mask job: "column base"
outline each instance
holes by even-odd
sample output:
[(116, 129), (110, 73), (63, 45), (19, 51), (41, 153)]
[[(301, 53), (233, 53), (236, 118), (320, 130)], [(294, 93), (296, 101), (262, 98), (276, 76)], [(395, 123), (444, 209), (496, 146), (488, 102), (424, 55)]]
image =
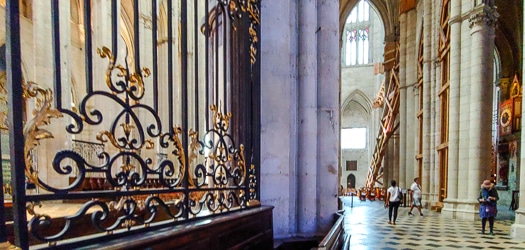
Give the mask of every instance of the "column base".
[(443, 218), (456, 219), (472, 221), (479, 219), (479, 203), (475, 200), (468, 200), (448, 199), (444, 199), (444, 206), (441, 211), (441, 215)]
[(515, 211), (515, 223), (511, 225), (510, 232), (511, 238), (516, 239), (525, 240), (525, 208), (521, 208)]

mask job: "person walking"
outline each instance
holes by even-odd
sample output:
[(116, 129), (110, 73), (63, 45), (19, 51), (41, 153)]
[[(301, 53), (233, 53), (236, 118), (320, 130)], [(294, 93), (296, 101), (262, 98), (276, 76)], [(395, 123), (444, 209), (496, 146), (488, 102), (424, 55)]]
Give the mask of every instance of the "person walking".
[(497, 214), (497, 202), (499, 199), (498, 193), (493, 184), (490, 180), (484, 180), (482, 184), (481, 183), (481, 188), (479, 193), (478, 200), (480, 203), (480, 207), (479, 214), (482, 221), (482, 227), (481, 234), (485, 234), (486, 223), (488, 219), (489, 223), (490, 235), (494, 235), (493, 231), (494, 221)]
[(410, 191), (411, 189), (412, 203), (409, 212), (408, 211), (409, 216), (413, 216), (412, 211), (415, 206), (417, 209), (421, 217), (425, 217), (424, 216), (421, 209), (422, 205), (421, 204), (422, 192), (420, 184), (420, 180), (417, 176), (414, 180), (414, 182), (411, 186)]
[(391, 188), (390, 186), (387, 190), (387, 196), (385, 200), (385, 206), (388, 206), (389, 210), (388, 214), (389, 218), (388, 224), (396, 225), (396, 222), (398, 210), (400, 203), (402, 195), (402, 193), (400, 188), (396, 186), (396, 181), (392, 179), (391, 184)]

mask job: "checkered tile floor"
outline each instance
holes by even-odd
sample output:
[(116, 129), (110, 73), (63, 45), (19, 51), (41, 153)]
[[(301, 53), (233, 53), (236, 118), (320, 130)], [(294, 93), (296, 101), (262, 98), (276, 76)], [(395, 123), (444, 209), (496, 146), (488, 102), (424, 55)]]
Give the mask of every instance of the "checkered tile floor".
[(429, 210), (423, 209), (425, 217), (421, 218), (415, 208), (413, 212), (414, 216), (408, 216), (409, 207), (400, 207), (396, 225), (388, 225), (388, 209), (383, 208), (383, 201), (371, 201), (361, 202), (355, 197), (352, 205), (351, 197), (343, 197), (345, 214), (344, 225), (345, 231), (351, 235), (350, 244), (350, 249), (354, 250), (365, 249), (438, 249), (454, 249), (458, 248), (469, 249), (525, 249), (525, 241), (510, 239), (510, 225), (514, 222), (509, 220), (503, 221), (496, 219), (493, 236), (487, 234), (483, 235), (479, 234), (481, 227), (481, 221), (462, 221), (441, 218), (440, 214)]

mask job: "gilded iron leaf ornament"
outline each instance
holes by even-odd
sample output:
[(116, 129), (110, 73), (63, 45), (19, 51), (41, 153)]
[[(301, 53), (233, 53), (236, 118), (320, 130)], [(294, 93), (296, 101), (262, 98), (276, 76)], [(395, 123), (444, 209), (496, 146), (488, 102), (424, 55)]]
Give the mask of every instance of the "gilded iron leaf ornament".
[(25, 141), (24, 152), (26, 167), (25, 172), (27, 177), (34, 183), (40, 186), (38, 179), (38, 173), (33, 168), (33, 159), (31, 152), (35, 147), (39, 145), (41, 140), (55, 137), (52, 133), (40, 127), (50, 124), (51, 119), (63, 117), (62, 113), (52, 107), (53, 99), (53, 93), (51, 89), (45, 89), (32, 82), (27, 82), (27, 85), (24, 85), (24, 95), (28, 98), (35, 98), (36, 100), (35, 108), (33, 112), (34, 117), (25, 124), (23, 132)]

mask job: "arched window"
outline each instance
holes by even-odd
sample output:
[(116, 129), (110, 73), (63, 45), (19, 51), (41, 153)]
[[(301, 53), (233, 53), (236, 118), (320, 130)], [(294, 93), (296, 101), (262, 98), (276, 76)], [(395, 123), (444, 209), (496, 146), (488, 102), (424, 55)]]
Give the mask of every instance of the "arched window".
[(369, 48), (369, 42), (370, 20), (369, 18), (370, 8), (369, 4), (365, 0), (360, 0), (348, 16), (346, 22), (344, 32), (345, 36), (344, 41), (344, 62), (346, 66), (352, 65), (367, 64), (369, 63), (369, 57), (370, 53)]

